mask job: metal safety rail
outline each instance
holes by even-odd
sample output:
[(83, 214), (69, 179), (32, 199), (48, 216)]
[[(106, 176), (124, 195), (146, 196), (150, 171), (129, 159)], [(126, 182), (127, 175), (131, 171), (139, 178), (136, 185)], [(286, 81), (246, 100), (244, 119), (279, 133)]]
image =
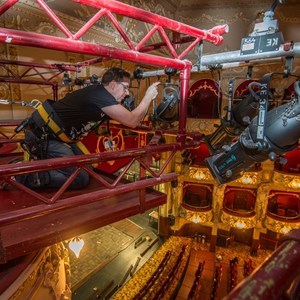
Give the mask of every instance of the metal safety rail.
[[(1, 165), (0, 170), (0, 178), (12, 186), (47, 204), (52, 204), (58, 201), (81, 170), (85, 170), (93, 178), (98, 182), (103, 185), (109, 190), (116, 188), (118, 184), (135, 161), (136, 161), (140, 164), (142, 173), (139, 178), (141, 181), (145, 180), (147, 171), (153, 180), (148, 180), (144, 186), (142, 182), (139, 183), (140, 188), (144, 188), (148, 186), (150, 181), (154, 185), (158, 184), (165, 180), (160, 179), (163, 177), (169, 178), (163, 174), (166, 168), (178, 150), (185, 149), (178, 143), (173, 144), (168, 144), (152, 146), (145, 146), (145, 147), (95, 154), (78, 155), (78, 156), (43, 160), (26, 162), (15, 164), (11, 164)], [(41, 195), (35, 191), (15, 181), (13, 177), (17, 175), (33, 173), (37, 171), (46, 171), (48, 170), (70, 168), (68, 167), (75, 167), (75, 170), (62, 187), (56, 191), (49, 198)], [(133, 159), (125, 166), (119, 176), (111, 183), (105, 180), (89, 167), (88, 166), (103, 162), (112, 161), (130, 157)], [(167, 159), (158, 171), (153, 171), (150, 166), (152, 162), (152, 154), (170, 151), (170, 154)], [(99, 199), (106, 198), (110, 192), (108, 190), (107, 193), (100, 195), (96, 195), (95, 199)], [(173, 175), (169, 179), (169, 181), (178, 178)], [(0, 218), (0, 226), (2, 223), (4, 219)], [(146, 161), (150, 159), (150, 164)], [(124, 187), (121, 192), (124, 192)], [(119, 193), (115, 191), (114, 194)]]
[[(41, 64), (30, 62), (19, 61), (5, 60), (0, 60), (0, 67), (4, 69), (8, 74), (5, 76), (0, 76), (0, 82), (11, 83), (25, 84), (48, 85), (52, 86), (53, 92), (53, 99), (57, 101), (58, 83), (54, 79), (64, 72), (69, 71), (73, 71), (73, 72), (79, 69), (72, 65), (62, 64)], [(21, 66), (25, 68), (22, 74), (18, 74), (11, 66)], [(37, 76), (40, 79), (36, 79)]]

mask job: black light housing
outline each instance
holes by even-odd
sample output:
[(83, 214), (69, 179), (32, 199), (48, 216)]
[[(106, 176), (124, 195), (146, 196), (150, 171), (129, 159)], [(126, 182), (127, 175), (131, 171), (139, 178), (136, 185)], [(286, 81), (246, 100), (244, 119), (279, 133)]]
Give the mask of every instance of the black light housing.
[(221, 184), (229, 182), (238, 178), (241, 176), (241, 172), (249, 170), (255, 164), (269, 159), (273, 161), (279, 156), (294, 149), (298, 146), (298, 141), (300, 137), (300, 93), (299, 80), (294, 85), (296, 94), (291, 101), (268, 112), (264, 128), (264, 137), (263, 142), (257, 141), (258, 117), (254, 118), (251, 123), (240, 136), (238, 141), (227, 147), (224, 147), (222, 152), (209, 157), (204, 161), (208, 164), (208, 167), (215, 178)]

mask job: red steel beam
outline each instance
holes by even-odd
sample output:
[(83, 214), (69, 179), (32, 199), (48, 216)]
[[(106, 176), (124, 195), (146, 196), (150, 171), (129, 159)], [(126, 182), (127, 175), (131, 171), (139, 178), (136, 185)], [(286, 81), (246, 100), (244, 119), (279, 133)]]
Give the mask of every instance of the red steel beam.
[(155, 13), (148, 12), (142, 9), (131, 6), (122, 2), (113, 0), (109, 1), (103, 0), (71, 0), (74, 2), (85, 4), (99, 9), (104, 8), (108, 9), (112, 12), (142, 21), (148, 23), (157, 25), (180, 33), (189, 35), (203, 39), (214, 44), (219, 45), (223, 42), (223, 38), (221, 35), (228, 32), (228, 25), (218, 26), (218, 29), (204, 30), (199, 29), (165, 17), (154, 14)]
[(123, 60), (153, 65), (170, 67), (178, 69), (182, 69), (186, 67), (187, 62), (164, 57), (128, 50), (88, 43), (89, 42), (81, 42), (63, 38), (34, 33), (26, 32), (5, 28), (1, 28), (0, 33), (0, 42), (4, 43), (35, 47), (76, 53), (85, 54), (96, 56), (102, 56), (106, 58)]
[(12, 6), (20, 0), (6, 0), (0, 7), (0, 15), (1, 15), (5, 12)]
[[(67, 39), (40, 34), (35, 34), (22, 31), (11, 30), (3, 28), (1, 31), (1, 42), (29, 46), (46, 48), (55, 50), (77, 52), (77, 53), (102, 56), (106, 58), (111, 58), (122, 59), (141, 63), (147, 63), (162, 66), (167, 66), (179, 69), (185, 68), (185, 63), (177, 60), (178, 56), (172, 44), (164, 30), (164, 28), (172, 30), (178, 34), (189, 35), (196, 38), (196, 41), (185, 50), (184, 55), (199, 43), (197, 41), (204, 40), (219, 45), (223, 40), (222, 35), (228, 31), (228, 25), (221, 25), (208, 30), (202, 30), (143, 10), (118, 1), (90, 1), (84, 0), (76, 2), (94, 7), (101, 10), (74, 35), (69, 30), (58, 17), (43, 0), (35, 0), (58, 27), (67, 37)], [(125, 50), (106, 47), (79, 41), (79, 38), (95, 24), (104, 13), (107, 16), (128, 45), (130, 50)], [(155, 25), (153, 30), (135, 47), (118, 22), (111, 12), (119, 14)], [(161, 56), (158, 59), (157, 55), (141, 55), (141, 53), (136, 51), (144, 46), (145, 42), (154, 34), (156, 30), (158, 30), (170, 51), (175, 59), (168, 59)], [(10, 1), (0, 7), (0, 15), (17, 2), (15, 1)]]
[(74, 65), (70, 64), (64, 64), (66, 63), (60, 64), (44, 64), (32, 62), (21, 61), (7, 60), (2, 60), (4, 59), (0, 60), (0, 64), (9, 65), (26, 66), (32, 68), (36, 67), (37, 68), (50, 69), (68, 71), (76, 71), (76, 67)]
[(158, 178), (151, 178), (138, 181), (121, 185), (113, 189), (101, 189), (94, 191), (90, 192), (80, 193), (77, 195), (65, 198), (50, 205), (42, 204), (21, 209), (0, 213), (0, 227), (17, 222), (23, 220), (30, 219), (51, 214), (54, 212), (57, 212), (87, 204), (92, 203), (103, 200), (126, 193), (142, 189), (156, 185), (176, 180), (178, 175), (175, 173), (167, 173), (169, 174), (162, 175)]
[(188, 64), (185, 69), (181, 70), (180, 73), (180, 93), (179, 112), (180, 110), (179, 119), (179, 126), (178, 124), (179, 132), (179, 141), (184, 142), (185, 138), (184, 136), (185, 132), (187, 116), (187, 108), (188, 98), (189, 84), (190, 76), (192, 65)]
[[(181, 145), (178, 143), (174, 143), (170, 144), (165, 144), (141, 147), (142, 148), (137, 148), (108, 152), (91, 154), (72, 156), (73, 157), (56, 158), (34, 161), (27, 162), (16, 164), (11, 164), (1, 165), (0, 172), (0, 178), (4, 177), (13, 176), (19, 174), (31, 173), (38, 171), (44, 171), (52, 169), (57, 169), (66, 168), (72, 166), (79, 166), (88, 165), (105, 161), (109, 161), (129, 157), (142, 157), (149, 153), (163, 152), (181, 150), (192, 146), (192, 144)], [(194, 144), (195, 147), (198, 144)]]

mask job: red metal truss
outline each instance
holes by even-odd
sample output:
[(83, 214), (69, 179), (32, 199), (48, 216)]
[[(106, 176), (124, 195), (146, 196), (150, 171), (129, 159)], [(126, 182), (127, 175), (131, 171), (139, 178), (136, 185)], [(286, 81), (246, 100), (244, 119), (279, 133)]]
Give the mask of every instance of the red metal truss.
[[(8, 60), (0, 60), (0, 66), (6, 70), (9, 76), (0, 76), (0, 82), (7, 82), (31, 84), (49, 85), (53, 85), (57, 84), (53, 79), (58, 76), (62, 73), (67, 71), (71, 71), (76, 72), (76, 67), (72, 65), (62, 64), (41, 64), (29, 62), (16, 61)], [(12, 69), (8, 67), (10, 65), (26, 67), (22, 74), (16, 74)], [(47, 74), (52, 74), (48, 79), (45, 75), (45, 70), (43, 72), (39, 69), (48, 70)], [(31, 79), (32, 76), (38, 76), (41, 80)]]
[[(160, 183), (160, 178), (162, 177), (166, 167), (170, 162), (178, 150), (183, 148), (177, 143), (175, 144), (169, 144), (149, 146), (119, 151), (108, 152), (97, 154), (82, 155), (71, 157), (33, 161), (16, 164), (11, 164), (1, 165), (0, 172), (0, 178), (14, 187), (47, 204), (52, 204), (57, 202), (81, 170), (88, 172), (93, 179), (100, 184), (111, 190), (115, 188), (135, 161), (138, 161), (142, 168), (144, 170), (149, 173), (152, 177), (158, 179), (153, 182), (153, 185)], [(52, 169), (63, 169), (74, 165), (77, 168), (63, 186), (52, 195), (48, 195), (48, 197), (43, 196), (36, 192), (15, 181), (12, 177), (16, 175), (31, 173), (38, 171), (46, 171)], [(103, 162), (121, 159), (126, 157), (131, 157), (132, 159), (124, 168), (124, 169), (116, 179), (111, 183), (104, 180), (94, 171), (87, 167), (89, 166)], [(152, 154), (170, 151), (169, 157), (157, 172), (152, 170), (149, 165), (152, 161)], [(107, 194), (95, 196), (98, 200), (107, 197)], [(142, 175), (140, 179), (146, 179)], [(146, 184), (145, 187), (150, 185)], [(2, 222), (0, 218), (0, 224)], [(175, 178), (170, 179), (174, 180)]]
[[(123, 3), (118, 1), (92, 1), (82, 0), (72, 1), (99, 9), (97, 13), (74, 34), (66, 26), (49, 6), (42, 0), (35, 0), (49, 17), (65, 35), (67, 39), (41, 34), (37, 34), (2, 28), (0, 42), (9, 43), (64, 51), (81, 53), (104, 57), (121, 59), (152, 64), (160, 66), (166, 66), (181, 69), (185, 67), (186, 63), (178, 60), (184, 58), (183, 54), (177, 55), (175, 50), (165, 30), (166, 29), (195, 38), (195, 41), (188, 48), (184, 50), (184, 56), (195, 47), (202, 40), (210, 42), (219, 45), (223, 40), (222, 35), (228, 31), (228, 26), (224, 25), (215, 27), (209, 30), (202, 30), (184, 24)], [(87, 31), (92, 28), (95, 24), (104, 15), (109, 19), (126, 43), (130, 51), (121, 49), (117, 49), (110, 47), (106, 47), (95, 44), (84, 42), (80, 40)], [(118, 14), (139, 20), (154, 25), (150, 32), (135, 46), (112, 13)], [(139, 53), (146, 43), (158, 30), (174, 59), (170, 59), (162, 56)], [(0, 8), (0, 16), (12, 6), (18, 1), (6, 1)]]

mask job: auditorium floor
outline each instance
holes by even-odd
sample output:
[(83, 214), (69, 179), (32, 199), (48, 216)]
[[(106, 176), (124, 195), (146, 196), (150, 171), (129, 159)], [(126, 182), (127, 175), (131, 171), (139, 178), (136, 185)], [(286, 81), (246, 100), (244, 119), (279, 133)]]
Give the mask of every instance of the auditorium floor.
[[(149, 214), (151, 210), (142, 215), (137, 215), (129, 219), (117, 222), (93, 232), (87, 234), (84, 238), (86, 246), (79, 260), (74, 257), (70, 257), (72, 278), (72, 300), (78, 300), (109, 299), (114, 293), (126, 280), (130, 278), (130, 270), (136, 266), (136, 271), (144, 264), (161, 245), (164, 241), (157, 234), (157, 228), (153, 227), (153, 223), (149, 224)], [(243, 281), (243, 266), (244, 262), (251, 258), (255, 267), (259, 266), (271, 252), (269, 251), (259, 251), (258, 257), (250, 257), (250, 250), (248, 246), (235, 242), (229, 248), (217, 247), (216, 253), (208, 252), (209, 244), (194, 241), (186, 274), (177, 295), (176, 300), (185, 300), (192, 286), (196, 270), (200, 261), (206, 261), (202, 273), (199, 288), (194, 296), (195, 300), (199, 299), (203, 300), (210, 299), (210, 294), (215, 265), (222, 265), (222, 273), (220, 285), (215, 300), (221, 300), (228, 293), (229, 271), (229, 260), (237, 256), (239, 257), (238, 271), (238, 282)], [(137, 246), (137, 241), (144, 241)], [(215, 259), (221, 256), (221, 261)]]
[[(109, 299), (116, 287), (122, 284), (126, 279), (130, 278), (129, 270), (131, 266), (137, 265), (136, 271), (142, 266), (163, 243), (163, 239), (157, 235), (157, 230), (154, 225), (149, 223), (149, 216), (150, 210), (144, 214), (135, 216), (125, 220), (117, 222), (98, 230), (98, 232), (92, 232), (83, 237), (85, 241), (93, 240), (93, 245), (88, 246), (89, 249), (94, 248), (80, 256), (80, 261), (70, 255), (71, 271), (73, 277), (72, 280), (72, 300), (80, 300)], [(136, 246), (135, 243), (143, 237), (143, 242)], [(85, 279), (79, 277), (88, 270), (89, 275), (84, 275)], [(99, 252), (103, 252), (102, 256)]]

